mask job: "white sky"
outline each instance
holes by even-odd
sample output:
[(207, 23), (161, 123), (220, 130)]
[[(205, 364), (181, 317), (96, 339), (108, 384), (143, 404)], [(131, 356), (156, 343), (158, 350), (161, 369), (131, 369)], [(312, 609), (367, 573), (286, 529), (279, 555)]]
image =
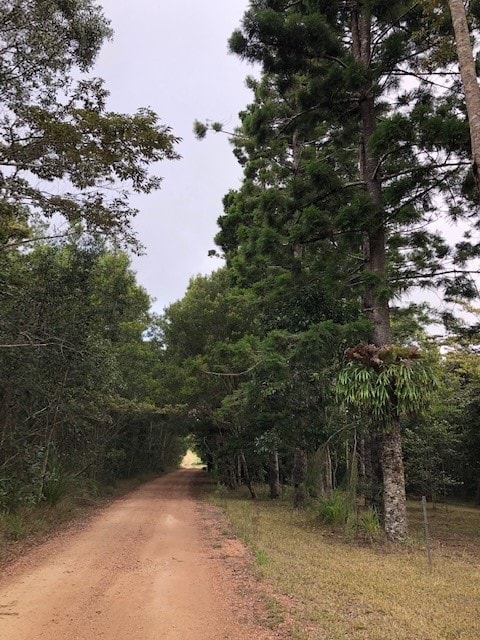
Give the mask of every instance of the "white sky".
[(248, 4), (247, 0), (174, 0), (169, 2), (149, 0), (99, 0), (115, 32), (114, 40), (104, 46), (95, 68), (95, 74), (103, 78), (110, 92), (109, 109), (132, 114), (139, 107), (151, 107), (182, 141), (178, 149), (182, 156), (182, 160), (159, 164), (158, 174), (164, 177), (162, 190), (147, 196), (132, 198), (132, 203), (141, 211), (133, 224), (147, 254), (132, 261), (139, 280), (155, 300), (154, 309), (161, 312), (164, 307), (183, 296), (190, 277), (200, 273), (207, 273), (220, 266), (220, 260), (207, 257), (208, 250), (214, 247), (213, 238), (217, 230), (216, 221), (222, 212), (222, 197), (230, 189), (240, 186), (241, 171), (226, 137), (221, 134), (210, 134), (205, 141), (196, 141), (192, 131), (194, 119), (220, 120), (232, 128), (237, 121), (237, 113), (251, 101), (251, 95), (244, 82), (245, 77), (254, 71), (251, 67), (228, 53), (227, 41), (232, 32), (239, 24)]
[[(139, 281), (155, 300), (154, 308), (157, 312), (183, 296), (190, 278), (199, 273), (208, 273), (222, 264), (219, 260), (207, 256), (208, 250), (215, 247), (213, 239), (217, 230), (216, 220), (222, 213), (222, 198), (229, 189), (240, 186), (241, 171), (226, 137), (222, 134), (210, 133), (205, 141), (196, 141), (192, 130), (194, 119), (221, 121), (231, 130), (237, 122), (237, 114), (253, 99), (245, 84), (245, 77), (255, 72), (253, 68), (228, 53), (227, 41), (233, 30), (238, 27), (249, 0), (155, 0), (98, 0), (112, 24), (115, 34), (113, 41), (104, 45), (94, 72), (104, 79), (111, 94), (108, 107), (116, 111), (132, 113), (142, 106), (153, 108), (176, 135), (184, 139), (178, 149), (182, 156), (182, 160), (160, 164), (157, 171), (164, 179), (162, 190), (146, 196), (132, 198), (132, 203), (141, 211), (133, 224), (147, 254), (132, 261)], [(412, 296), (419, 301), (428, 299), (436, 306), (442, 306), (441, 296), (423, 293)]]

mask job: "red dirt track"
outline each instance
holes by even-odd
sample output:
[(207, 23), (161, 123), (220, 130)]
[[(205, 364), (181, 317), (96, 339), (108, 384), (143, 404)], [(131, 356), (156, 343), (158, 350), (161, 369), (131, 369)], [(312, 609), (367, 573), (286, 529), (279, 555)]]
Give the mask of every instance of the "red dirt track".
[[(280, 637), (256, 621), (262, 598), (252, 576), (246, 577), (248, 562), (241, 544), (233, 539), (212, 543), (211, 534), (217, 535), (222, 516), (195, 498), (196, 489), (206, 476), (201, 470), (181, 469), (150, 482), (106, 507), (84, 525), (71, 529), (41, 545), (4, 570), (0, 578), (0, 640), (224, 640), (264, 640)], [(243, 596), (239, 592), (239, 575), (241, 576)]]

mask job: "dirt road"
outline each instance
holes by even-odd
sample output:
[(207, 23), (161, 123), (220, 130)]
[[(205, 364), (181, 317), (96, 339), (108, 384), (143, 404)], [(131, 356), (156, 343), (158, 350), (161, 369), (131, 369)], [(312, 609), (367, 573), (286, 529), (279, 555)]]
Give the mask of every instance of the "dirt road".
[(200, 640), (265, 640), (278, 637), (274, 632), (257, 623), (255, 618), (262, 606), (253, 581), (245, 586), (243, 597), (238, 591), (238, 574), (244, 569), (224, 561), (228, 555), (246, 565), (241, 545), (232, 539), (212, 544), (211, 535), (219, 526), (212, 513), (193, 496), (202, 471), (182, 469), (147, 484), (105, 508), (84, 526), (67, 532), (45, 543), (5, 570), (0, 579), (0, 640)]

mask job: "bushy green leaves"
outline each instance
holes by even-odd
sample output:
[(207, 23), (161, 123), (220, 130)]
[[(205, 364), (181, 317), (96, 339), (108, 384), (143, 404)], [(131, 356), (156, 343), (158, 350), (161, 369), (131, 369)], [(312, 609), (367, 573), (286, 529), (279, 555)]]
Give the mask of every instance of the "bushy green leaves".
[(120, 476), (160, 467), (177, 455), (175, 435), (159, 410), (164, 397), (159, 376), (161, 349), (155, 340), (145, 341), (144, 336), (151, 321), (149, 313), (150, 299), (144, 290), (137, 285), (127, 257), (120, 252), (112, 253), (97, 244), (78, 246), (71, 243), (58, 246), (39, 245), (29, 253), (7, 253), (0, 256), (2, 291), (0, 298), (0, 364), (3, 372), (0, 384), (2, 447), (0, 454), (0, 486), (24, 487), (13, 502), (44, 499), (54, 502), (67, 490), (69, 472), (111, 481)]
[[(130, 206), (127, 191), (148, 192), (159, 187), (160, 179), (150, 173), (151, 165), (160, 160), (178, 158), (174, 148), (177, 139), (151, 109), (140, 109), (133, 115), (107, 112), (105, 104), (108, 93), (99, 79), (90, 79), (82, 74), (90, 69), (104, 40), (112, 34), (99, 6), (92, 0), (0, 0), (0, 44), (2, 51), (0, 66), (0, 174), (3, 186), (0, 205), (3, 210), (8, 208), (13, 230), (16, 218), (31, 225), (33, 219), (42, 221), (61, 216), (70, 224), (82, 223), (87, 230), (135, 243), (128, 225), (136, 210)], [(64, 192), (59, 195), (58, 181), (62, 181)]]
[(336, 390), (338, 399), (350, 407), (359, 410), (367, 416), (371, 416), (380, 423), (388, 423), (391, 416), (398, 416), (407, 414), (418, 413), (423, 410), (437, 383), (437, 378), (434, 370), (427, 360), (419, 357), (420, 353), (416, 351), (415, 359), (411, 357), (412, 350), (407, 347), (392, 347), (389, 351), (385, 350), (385, 357), (374, 357), (367, 360), (353, 359), (346, 364), (338, 377)]

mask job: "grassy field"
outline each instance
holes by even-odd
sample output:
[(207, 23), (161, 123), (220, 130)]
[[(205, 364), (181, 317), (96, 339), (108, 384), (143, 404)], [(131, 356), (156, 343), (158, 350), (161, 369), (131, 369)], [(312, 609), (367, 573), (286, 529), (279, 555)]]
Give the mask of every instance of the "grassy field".
[(286, 614), (293, 619), (293, 639), (298, 640), (476, 640), (480, 637), (480, 510), (461, 506), (429, 506), (430, 535), (432, 540), (433, 566), (430, 571), (423, 544), (421, 504), (412, 502), (409, 506), (411, 538), (400, 546), (392, 546), (380, 540), (370, 543), (357, 541), (319, 523), (313, 508), (295, 513), (287, 502), (271, 503), (266, 497), (254, 503), (241, 494), (232, 495), (222, 492), (217, 499), (232, 522), (235, 530), (251, 549), (260, 575), (268, 580), (279, 597)]

